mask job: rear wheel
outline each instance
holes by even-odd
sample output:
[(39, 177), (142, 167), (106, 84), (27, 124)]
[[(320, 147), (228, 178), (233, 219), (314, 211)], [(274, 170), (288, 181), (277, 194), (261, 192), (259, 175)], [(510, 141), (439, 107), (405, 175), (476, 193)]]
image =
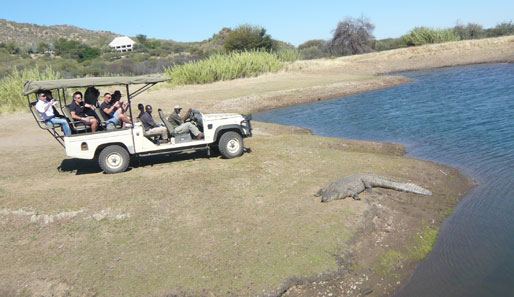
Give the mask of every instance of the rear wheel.
[(237, 157), (242, 155), (243, 151), (244, 144), (241, 135), (233, 131), (229, 131), (224, 133), (221, 137), (219, 141), (218, 146), (219, 151), (223, 157), (230, 159), (231, 158)]
[(99, 157), (98, 161), (101, 168), (105, 173), (110, 174), (119, 173), (125, 171), (128, 167), (130, 159), (128, 152), (123, 147), (116, 145), (110, 145), (102, 150)]

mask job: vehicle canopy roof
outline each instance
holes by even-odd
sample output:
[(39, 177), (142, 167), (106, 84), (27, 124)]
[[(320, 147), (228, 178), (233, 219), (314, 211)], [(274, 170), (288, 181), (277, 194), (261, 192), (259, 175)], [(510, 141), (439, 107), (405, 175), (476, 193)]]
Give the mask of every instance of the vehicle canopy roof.
[(30, 94), (45, 90), (50, 90), (64, 88), (76, 88), (96, 86), (128, 85), (131, 84), (154, 84), (168, 80), (171, 78), (157, 75), (153, 75), (149, 76), (145, 75), (146, 76), (134, 76), (130, 77), (126, 76), (116, 77), (93, 77), (87, 78), (65, 79), (54, 80), (34, 81), (27, 81), (24, 86), (24, 95), (30, 95)]

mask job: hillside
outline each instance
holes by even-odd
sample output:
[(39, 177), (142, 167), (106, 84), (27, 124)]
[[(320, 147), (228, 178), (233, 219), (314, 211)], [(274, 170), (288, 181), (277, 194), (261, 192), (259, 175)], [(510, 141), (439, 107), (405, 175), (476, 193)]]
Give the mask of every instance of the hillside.
[(79, 41), (94, 46), (99, 46), (108, 43), (115, 37), (121, 35), (106, 31), (95, 31), (79, 28), (74, 26), (66, 25), (42, 26), (34, 24), (24, 23), (19, 23), (2, 19), (0, 19), (0, 43), (4, 42), (13, 41), (17, 44), (24, 47), (29, 47), (33, 45), (36, 45), (41, 42), (49, 43), (53, 43), (60, 38), (65, 38), (71, 40)]

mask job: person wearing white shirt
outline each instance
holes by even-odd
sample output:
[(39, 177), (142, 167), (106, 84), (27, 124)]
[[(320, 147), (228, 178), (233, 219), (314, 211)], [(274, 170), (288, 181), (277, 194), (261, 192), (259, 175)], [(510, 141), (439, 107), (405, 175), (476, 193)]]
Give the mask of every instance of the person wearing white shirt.
[[(38, 97), (38, 101), (36, 104), (36, 109), (46, 124), (60, 124), (66, 137), (71, 135), (71, 130), (69, 125), (66, 119), (58, 117), (54, 114), (54, 110), (52, 107), (56, 102), (52, 97), (48, 91), (44, 91), (39, 93)], [(51, 100), (49, 102), (49, 96)]]

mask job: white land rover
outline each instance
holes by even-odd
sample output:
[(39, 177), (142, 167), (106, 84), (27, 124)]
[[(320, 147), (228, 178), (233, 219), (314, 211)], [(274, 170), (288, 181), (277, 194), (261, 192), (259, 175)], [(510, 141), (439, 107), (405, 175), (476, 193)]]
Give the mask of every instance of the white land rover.
[[(128, 111), (133, 123), (124, 128), (108, 125), (97, 107), (96, 114), (100, 121), (101, 131), (92, 132), (89, 126), (72, 118), (67, 107), (66, 92), (68, 88), (79, 88), (113, 86), (125, 86), (128, 103), (136, 96), (156, 84), (168, 80), (168, 78), (159, 76), (137, 76), (135, 77), (104, 77), (39, 81), (29, 81), (25, 83), (24, 94), (27, 98), (29, 107), (40, 128), (48, 131), (65, 149), (67, 156), (82, 159), (97, 159), (100, 167), (106, 173), (117, 173), (125, 171), (129, 165), (131, 156), (153, 155), (204, 149), (210, 154), (211, 148), (217, 148), (222, 156), (226, 158), (234, 158), (243, 154), (244, 146), (243, 138), (252, 137), (251, 115), (242, 115), (233, 113), (211, 114), (203, 114), (193, 109), (191, 120), (204, 134), (204, 138), (197, 140), (192, 139), (190, 134), (175, 134), (159, 108), (159, 116), (167, 128), (170, 141), (165, 143), (160, 143), (145, 135), (145, 130), (140, 122), (135, 122), (130, 103)], [(65, 136), (59, 124), (53, 124), (49, 121), (44, 121), (36, 109), (37, 95), (43, 91), (52, 91), (58, 103), (54, 106), (58, 112), (66, 117), (72, 132), (71, 136)], [(130, 94), (129, 85), (140, 85), (139, 89)], [(30, 98), (32, 93), (36, 97), (33, 102)]]

